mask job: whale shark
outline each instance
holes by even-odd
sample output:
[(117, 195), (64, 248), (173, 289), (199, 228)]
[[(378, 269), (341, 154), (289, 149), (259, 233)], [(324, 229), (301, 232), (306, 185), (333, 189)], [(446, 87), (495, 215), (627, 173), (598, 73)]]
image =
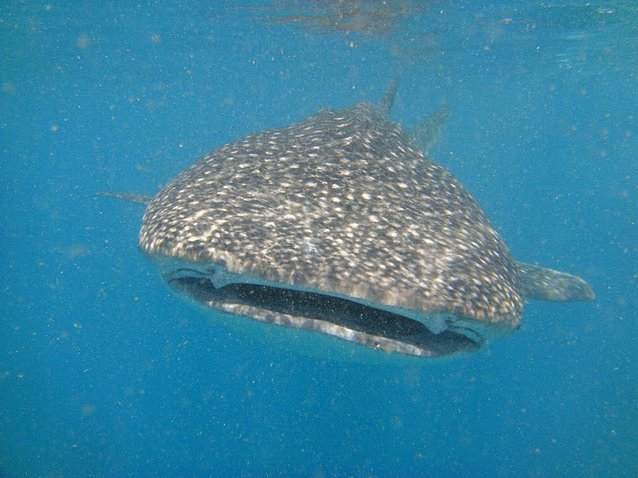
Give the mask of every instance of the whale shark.
[(524, 303), (529, 300), (588, 301), (596, 297), (590, 285), (578, 276), (514, 260), (504, 242), (472, 196), (452, 174), (425, 155), (448, 112), (442, 111), (432, 127), (418, 126), (412, 134), (388, 118), (397, 87), (396, 81), (378, 104), (364, 101), (342, 110), (325, 109), (287, 127), (258, 132), (222, 146), (203, 156), (151, 197), (116, 193), (110, 195), (146, 204), (139, 235), (139, 248), (155, 265), (170, 288), (207, 309), (231, 315), (233, 321), (250, 320), (322, 334), (388, 353), (433, 358), (470, 354), (519, 329)]

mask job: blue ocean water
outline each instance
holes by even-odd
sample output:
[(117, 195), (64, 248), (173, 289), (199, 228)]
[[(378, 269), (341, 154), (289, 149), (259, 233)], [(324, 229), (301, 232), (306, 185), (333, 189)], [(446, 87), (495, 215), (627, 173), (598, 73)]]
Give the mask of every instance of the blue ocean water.
[[(8, 477), (233, 476), (434, 476), (453, 477), (638, 476), (638, 126), (638, 5), (633, 1), (555, 2), (388, 1), (384, 2), (113, 2), (4, 2), (0, 7), (1, 274), (0, 321), (0, 475)], [(364, 99), (377, 101), (398, 73), (403, 76), (391, 118), (409, 127), (444, 105), (453, 113), (430, 156), (455, 174), (474, 195), (518, 259), (578, 274), (589, 280), (598, 294), (595, 303), (529, 303), (519, 332), (470, 357), (440, 362), (394, 360), (350, 363), (279, 347), (230, 331), (171, 293), (136, 247), (143, 206), (96, 197), (96, 192), (112, 190), (151, 194), (207, 151), (251, 132), (284, 126), (326, 107), (345, 107)]]

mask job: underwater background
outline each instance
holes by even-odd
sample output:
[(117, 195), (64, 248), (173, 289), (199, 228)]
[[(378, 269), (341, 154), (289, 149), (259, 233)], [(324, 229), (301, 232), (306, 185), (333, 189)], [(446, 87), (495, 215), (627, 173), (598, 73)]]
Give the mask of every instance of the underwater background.
[[(0, 477), (253, 476), (638, 477), (638, 5), (636, 1), (499, 1), (325, 1), (217, 2), (64, 2), (8, 1), (0, 4), (0, 265)], [(598, 293), (595, 302), (566, 304), (533, 302), (526, 305), (521, 330), (472, 356), (432, 362), (382, 355), (369, 362), (351, 363), (281, 347), (227, 329), (171, 292), (136, 246), (143, 206), (95, 196), (104, 190), (151, 194), (206, 152), (257, 130), (283, 127), (326, 107), (343, 108), (363, 100), (378, 101), (395, 77), (402, 76), (391, 119), (410, 128), (443, 106), (452, 114), (430, 156), (457, 176), (481, 205), (517, 259), (581, 275)]]

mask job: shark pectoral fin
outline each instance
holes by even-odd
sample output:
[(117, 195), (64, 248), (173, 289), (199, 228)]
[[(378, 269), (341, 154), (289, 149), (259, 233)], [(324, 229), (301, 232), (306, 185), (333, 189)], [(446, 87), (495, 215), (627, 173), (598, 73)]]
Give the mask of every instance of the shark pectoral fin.
[(516, 262), (519, 274), (519, 278), (523, 293), (526, 299), (530, 299), (565, 302), (574, 301), (589, 301), (594, 300), (595, 294), (592, 288), (586, 281), (579, 277), (562, 272), (525, 263)]
[(112, 192), (99, 192), (95, 195), (102, 197), (110, 197), (130, 202), (138, 203), (146, 205), (152, 200), (152, 196), (141, 195), (137, 194), (130, 193)]

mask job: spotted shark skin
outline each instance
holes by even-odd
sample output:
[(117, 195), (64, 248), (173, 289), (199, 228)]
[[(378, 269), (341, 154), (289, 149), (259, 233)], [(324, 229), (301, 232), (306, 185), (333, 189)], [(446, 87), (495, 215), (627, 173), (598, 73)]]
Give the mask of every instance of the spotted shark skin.
[(504, 243), (474, 199), (453, 175), (426, 157), (416, 146), (413, 136), (387, 118), (396, 84), (378, 106), (364, 101), (344, 110), (323, 110), (288, 127), (256, 133), (212, 151), (185, 170), (148, 201), (139, 236), (139, 249), (157, 265), (165, 280), (174, 289), (207, 308), (272, 324), (323, 333), (381, 350), (425, 357), (436, 357), (473, 352), (519, 327), (525, 298), (568, 301), (594, 299), (592, 287), (576, 276), (514, 261)]

